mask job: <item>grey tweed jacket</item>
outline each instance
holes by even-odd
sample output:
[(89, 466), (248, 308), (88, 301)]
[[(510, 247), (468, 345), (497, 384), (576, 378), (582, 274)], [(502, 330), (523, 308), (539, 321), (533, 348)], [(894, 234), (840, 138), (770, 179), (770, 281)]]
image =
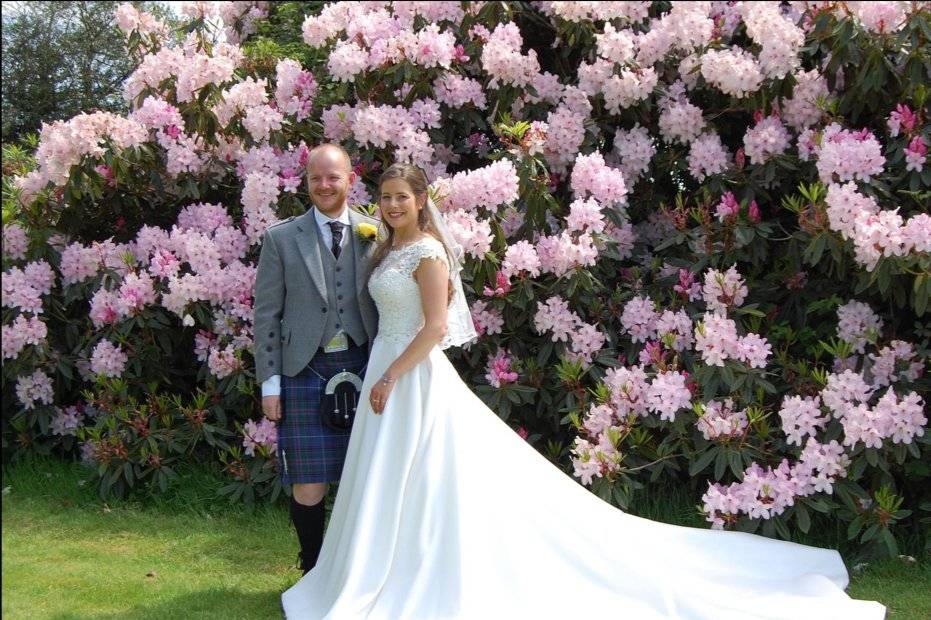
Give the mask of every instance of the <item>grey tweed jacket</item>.
[[(312, 208), (306, 213), (269, 227), (264, 235), (255, 284), (254, 322), (256, 378), (260, 384), (273, 375), (293, 376), (302, 371), (320, 347), (326, 322), (324, 314), (329, 308), (317, 226)], [(370, 263), (376, 243), (358, 239), (355, 230), (360, 223), (370, 223), (377, 226), (380, 222), (350, 208), (349, 217), (352, 227), (349, 243), (353, 251), (356, 271), (356, 295), (365, 331), (371, 343), (377, 333), (377, 310), (366, 286)]]

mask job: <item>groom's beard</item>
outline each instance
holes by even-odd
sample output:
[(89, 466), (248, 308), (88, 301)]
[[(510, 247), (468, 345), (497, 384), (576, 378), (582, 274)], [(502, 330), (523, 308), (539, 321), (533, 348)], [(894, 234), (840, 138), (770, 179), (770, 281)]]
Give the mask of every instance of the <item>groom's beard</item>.
[(346, 190), (338, 189), (331, 189), (329, 195), (324, 196), (313, 193), (308, 194), (311, 202), (317, 210), (326, 215), (333, 218), (338, 217), (347, 208), (348, 188)]

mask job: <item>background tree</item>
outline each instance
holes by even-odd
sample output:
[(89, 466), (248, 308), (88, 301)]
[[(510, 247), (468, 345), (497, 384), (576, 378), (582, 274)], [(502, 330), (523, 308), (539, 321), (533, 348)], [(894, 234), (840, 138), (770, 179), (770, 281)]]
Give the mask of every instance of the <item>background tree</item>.
[[(16, 141), (26, 133), (38, 131), (42, 123), (70, 118), (78, 113), (96, 109), (126, 113), (127, 107), (122, 95), (122, 83), (135, 67), (132, 59), (126, 54), (124, 38), (114, 23), (114, 14), (119, 3), (108, 1), (79, 2), (75, 1), (53, 2), (5, 2), (2, 20), (2, 138), (4, 142)], [(170, 21), (174, 16), (166, 4), (157, 2), (138, 2), (134, 4)]]

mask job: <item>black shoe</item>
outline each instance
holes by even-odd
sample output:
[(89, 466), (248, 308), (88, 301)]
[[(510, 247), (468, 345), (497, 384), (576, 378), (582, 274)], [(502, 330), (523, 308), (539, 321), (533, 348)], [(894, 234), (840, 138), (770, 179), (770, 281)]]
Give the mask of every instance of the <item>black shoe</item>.
[(297, 554), (297, 562), (295, 568), (296, 568), (302, 571), (302, 575), (306, 575), (310, 570), (313, 566), (308, 566), (304, 559), (304, 554), (300, 550)]

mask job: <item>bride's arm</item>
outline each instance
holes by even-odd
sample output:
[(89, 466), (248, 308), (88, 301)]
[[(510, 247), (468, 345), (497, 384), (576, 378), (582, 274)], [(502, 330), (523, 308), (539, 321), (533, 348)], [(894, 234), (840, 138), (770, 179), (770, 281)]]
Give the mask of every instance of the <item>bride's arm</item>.
[(392, 363), (372, 389), (370, 396), (375, 413), (381, 413), (396, 379), (413, 368), (427, 357), (432, 349), (443, 340), (447, 329), (447, 315), (449, 275), (446, 263), (442, 259), (423, 257), (413, 276), (419, 285), (425, 322), (421, 329), (401, 355)]

